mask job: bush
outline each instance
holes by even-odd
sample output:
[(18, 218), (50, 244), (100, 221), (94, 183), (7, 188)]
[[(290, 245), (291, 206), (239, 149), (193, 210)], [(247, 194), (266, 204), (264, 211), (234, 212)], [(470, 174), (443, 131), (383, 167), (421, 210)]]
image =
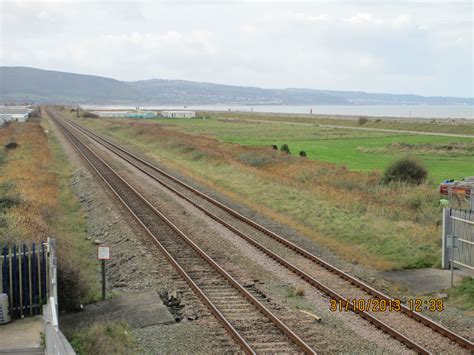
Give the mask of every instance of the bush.
[(368, 122), (369, 120), (365, 117), (359, 117), (358, 122), (359, 125), (362, 125)]
[(290, 150), (288, 145), (287, 144), (283, 144), (280, 149), (281, 151), (286, 153), (289, 154), (290, 154)]
[(387, 184), (393, 182), (403, 182), (411, 184), (420, 184), (424, 182), (427, 176), (427, 170), (421, 163), (416, 160), (406, 157), (408, 158), (402, 158), (394, 162), (385, 170), (382, 181)]
[(278, 150), (278, 149), (277, 145), (272, 145), (272, 147), (274, 150)]
[(5, 149), (8, 150), (16, 149), (18, 147), (18, 143), (17, 143), (13, 141), (14, 142), (11, 142), (5, 145)]
[(87, 282), (84, 278), (81, 268), (78, 268), (76, 263), (70, 259), (72, 257), (66, 252), (61, 252), (58, 256), (58, 271), (57, 275), (58, 289), (58, 294), (60, 309), (62, 311), (77, 311), (81, 310), (82, 304), (87, 297), (89, 290)]
[(299, 155), (301, 156), (299, 157), (306, 157), (307, 155), (305, 151), (300, 151)]
[(85, 111), (82, 113), (82, 117), (87, 118), (99, 118), (100, 116), (91, 112), (87, 111)]

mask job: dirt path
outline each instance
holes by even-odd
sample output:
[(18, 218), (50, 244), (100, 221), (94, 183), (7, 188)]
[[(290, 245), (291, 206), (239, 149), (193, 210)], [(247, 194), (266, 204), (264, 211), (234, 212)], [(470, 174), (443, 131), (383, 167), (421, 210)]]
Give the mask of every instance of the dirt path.
[(466, 134), (453, 134), (449, 133), (427, 132), (421, 131), (399, 130), (390, 129), (374, 128), (363, 127), (343, 126), (335, 125), (319, 124), (303, 123), (283, 121), (259, 120), (240, 118), (239, 120), (254, 122), (276, 124), (294, 125), (307, 126), (314, 126), (330, 128), (350, 129), (355, 130), (372, 131), (376, 131), (394, 133), (403, 133), (420, 135), (441, 136), (449, 137), (466, 138), (474, 138), (474, 135)]

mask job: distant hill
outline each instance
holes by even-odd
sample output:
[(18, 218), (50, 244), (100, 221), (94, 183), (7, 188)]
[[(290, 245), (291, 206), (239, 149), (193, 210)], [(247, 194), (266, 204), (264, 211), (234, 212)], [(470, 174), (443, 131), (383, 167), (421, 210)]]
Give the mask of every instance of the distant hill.
[(474, 105), (474, 98), (434, 97), (427, 97), (415, 95), (378, 94), (362, 92), (303, 89), (290, 88), (286, 89), (268, 89), (177, 80), (169, 80), (157, 79), (129, 82), (120, 81), (103, 77), (37, 69), (25, 67), (8, 67), (2, 66), (0, 70), (0, 103), (17, 102), (56, 103), (101, 104), (140, 104), (173, 105), (212, 104), (236, 104), (309, 105), (466, 105)]

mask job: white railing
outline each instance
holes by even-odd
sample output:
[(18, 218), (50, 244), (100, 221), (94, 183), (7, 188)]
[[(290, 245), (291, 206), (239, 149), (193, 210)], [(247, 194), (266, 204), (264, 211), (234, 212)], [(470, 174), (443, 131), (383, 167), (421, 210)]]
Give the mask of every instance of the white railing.
[(59, 328), (58, 317), (57, 279), (57, 267), (55, 251), (56, 244), (54, 239), (48, 237), (49, 267), (49, 272), (48, 279), (50, 294), (47, 304), (43, 306), (44, 331), (45, 339), (45, 354), (50, 355), (72, 355), (76, 354), (75, 352)]

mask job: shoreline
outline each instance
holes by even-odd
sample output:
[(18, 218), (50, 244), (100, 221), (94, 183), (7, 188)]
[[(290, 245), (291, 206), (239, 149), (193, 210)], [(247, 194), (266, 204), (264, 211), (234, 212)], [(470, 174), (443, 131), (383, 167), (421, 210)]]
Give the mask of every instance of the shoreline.
[[(297, 109), (307, 108), (307, 112), (288, 112), (276, 111), (278, 106), (269, 106), (267, 112), (252, 110), (260, 106), (233, 106), (209, 105), (207, 108), (206, 105), (144, 105), (138, 107), (143, 110), (150, 111), (177, 110), (188, 110), (202, 113), (217, 114), (231, 114), (265, 116), (271, 115), (277, 117), (289, 117), (342, 119), (353, 120), (362, 117), (370, 119), (376, 119), (407, 122), (417, 122), (435, 121), (440, 123), (459, 122), (474, 123), (474, 106), (423, 106), (424, 108), (428, 107), (437, 108), (445, 108), (449, 107), (454, 109), (458, 108), (471, 109), (471, 115), (455, 117), (441, 117), (434, 115), (429, 115), (423, 116), (414, 111), (412, 117), (386, 114), (366, 113), (332, 113), (316, 112), (322, 108), (327, 109), (332, 106), (316, 106), (312, 107), (304, 105), (302, 106), (281, 106), (283, 110), (291, 107)], [(113, 111), (134, 110), (138, 105), (98, 105), (88, 104), (80, 106), (84, 109), (98, 111)], [(382, 107), (385, 109), (392, 107), (396, 109), (403, 106), (378, 106), (363, 106), (370, 109), (374, 109)], [(407, 106), (403, 108), (411, 112), (410, 107), (414, 110), (422, 106)], [(344, 108), (359, 108), (362, 106), (344, 106)], [(342, 107), (340, 106), (334, 106), (334, 112)], [(315, 113), (309, 113), (311, 108)]]

